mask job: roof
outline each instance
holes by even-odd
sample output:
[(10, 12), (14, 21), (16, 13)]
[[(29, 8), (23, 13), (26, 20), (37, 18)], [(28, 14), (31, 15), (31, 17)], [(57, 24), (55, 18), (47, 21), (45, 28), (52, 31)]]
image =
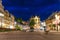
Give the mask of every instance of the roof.
[(50, 20), (55, 18), (55, 14), (60, 15), (60, 10), (59, 12), (55, 12), (50, 15), (47, 19), (48, 20)]

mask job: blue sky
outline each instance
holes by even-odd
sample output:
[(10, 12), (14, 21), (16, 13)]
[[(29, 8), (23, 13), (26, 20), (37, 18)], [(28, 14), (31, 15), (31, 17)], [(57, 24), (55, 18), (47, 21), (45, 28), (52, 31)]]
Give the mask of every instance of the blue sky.
[(3, 1), (3, 5), (5, 8), (7, 10), (11, 13), (16, 17), (19, 17), (23, 19), (24, 20), (29, 20), (30, 17), (34, 15), (36, 15), (40, 16), (41, 20), (45, 20), (45, 19), (49, 17), (47, 16), (50, 16), (53, 12), (58, 11), (60, 11), (60, 0), (1, 0)]

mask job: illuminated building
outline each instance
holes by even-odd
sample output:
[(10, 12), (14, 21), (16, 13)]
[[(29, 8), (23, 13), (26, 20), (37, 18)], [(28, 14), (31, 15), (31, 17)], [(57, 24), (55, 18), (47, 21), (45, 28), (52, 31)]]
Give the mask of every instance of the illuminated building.
[(14, 29), (15, 28), (14, 25), (14, 16), (12, 14), (8, 14), (10, 13), (6, 10), (4, 10), (4, 8), (2, 4), (2, 0), (0, 0), (0, 28), (5, 28)]
[[(47, 26), (51, 28), (50, 29), (54, 30), (58, 30), (56, 31), (60, 30), (60, 26), (58, 25), (60, 22), (60, 12), (56, 12), (54, 13), (49, 17), (48, 18), (46, 21)], [(53, 27), (54, 24), (55, 27)]]
[(30, 21), (33, 19), (35, 23), (34, 28), (35, 29), (40, 29), (40, 18), (38, 16), (35, 16), (31, 17)]

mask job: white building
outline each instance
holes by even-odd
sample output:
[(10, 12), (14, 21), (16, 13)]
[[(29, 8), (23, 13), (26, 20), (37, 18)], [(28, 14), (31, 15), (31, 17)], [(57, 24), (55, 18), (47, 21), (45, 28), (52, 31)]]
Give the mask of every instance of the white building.
[(41, 21), (41, 25), (40, 30), (44, 31), (46, 28), (46, 22), (43, 21), (42, 23)]

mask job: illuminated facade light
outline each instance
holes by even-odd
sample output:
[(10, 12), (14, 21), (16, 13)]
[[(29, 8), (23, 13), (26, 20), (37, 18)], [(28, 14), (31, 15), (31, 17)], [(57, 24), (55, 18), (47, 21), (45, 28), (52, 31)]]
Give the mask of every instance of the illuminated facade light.
[(55, 17), (58, 21), (59, 20), (59, 16), (57, 15), (55, 15)]
[(18, 22), (14, 22), (15, 26), (17, 23)]
[(1, 13), (0, 12), (0, 16), (3, 17), (5, 15)]
[(45, 22), (41, 22), (41, 25), (46, 26), (46, 23)]
[(13, 29), (14, 28), (11, 24), (10, 27), (10, 29)]

